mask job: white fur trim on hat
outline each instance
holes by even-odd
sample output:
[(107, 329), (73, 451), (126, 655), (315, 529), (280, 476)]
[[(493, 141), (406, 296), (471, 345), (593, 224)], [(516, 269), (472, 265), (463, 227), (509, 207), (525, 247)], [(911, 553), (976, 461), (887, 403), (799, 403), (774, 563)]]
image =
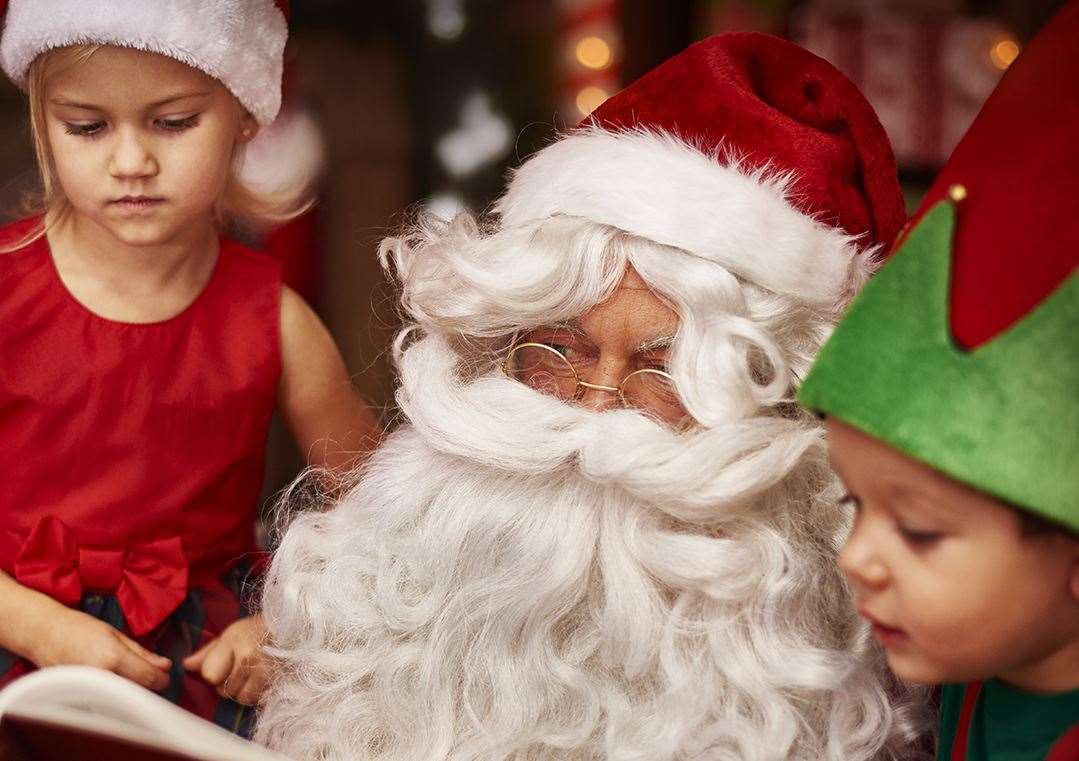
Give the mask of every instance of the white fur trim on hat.
[(714, 261), (744, 279), (778, 293), (794, 295), (812, 304), (831, 305), (842, 303), (866, 278), (872, 265), (866, 251), (861, 253), (855, 237), (799, 211), (790, 201), (792, 176), (744, 167), (731, 156), (709, 155), (670, 134), (641, 129), (615, 132), (593, 127), (573, 132), (535, 154), (515, 171), (507, 190), (494, 207), (506, 227), (561, 214), (582, 217)]
[(286, 18), (272, 0), (10, 0), (0, 47), (0, 64), (9, 77), (24, 90), (30, 65), (36, 57), (47, 50), (75, 44), (108, 44), (163, 54), (190, 65), (223, 82), (260, 124), (270, 124), (280, 109), (283, 53), (288, 34)]

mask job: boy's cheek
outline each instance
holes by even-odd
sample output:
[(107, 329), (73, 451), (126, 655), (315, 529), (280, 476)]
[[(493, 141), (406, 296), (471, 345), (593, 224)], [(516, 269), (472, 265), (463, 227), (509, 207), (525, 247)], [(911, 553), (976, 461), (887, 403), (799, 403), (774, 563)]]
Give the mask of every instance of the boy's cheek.
[(992, 676), (1007, 658), (1012, 637), (1006, 624), (1000, 617), (1000, 609), (978, 593), (958, 585), (941, 582), (934, 590), (926, 589), (922, 595), (903, 600), (908, 638), (904, 645), (887, 650), (889, 666), (904, 681), (920, 684), (936, 684), (972, 681)]
[(908, 622), (905, 641), (886, 648), (887, 660), (890, 668), (899, 678), (908, 683), (932, 685), (971, 680), (979, 677), (977, 663), (979, 653), (965, 645), (964, 633), (969, 636), (969, 630), (956, 622), (927, 610), (917, 620)]

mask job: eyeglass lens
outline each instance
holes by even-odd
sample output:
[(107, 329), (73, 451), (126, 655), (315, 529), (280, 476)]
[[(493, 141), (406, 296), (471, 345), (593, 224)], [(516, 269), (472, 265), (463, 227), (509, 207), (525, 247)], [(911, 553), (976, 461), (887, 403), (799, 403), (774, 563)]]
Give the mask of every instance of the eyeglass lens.
[(642, 370), (632, 374), (625, 379), (621, 387), (623, 397), (627, 406), (648, 411), (665, 421), (674, 423), (682, 421), (686, 417), (687, 413), (670, 378), (663, 374), (649, 370)]
[(507, 360), (507, 368), (517, 380), (539, 391), (567, 400), (574, 398), (578, 387), (578, 377), (571, 363), (557, 351), (541, 344), (526, 344), (515, 347)]

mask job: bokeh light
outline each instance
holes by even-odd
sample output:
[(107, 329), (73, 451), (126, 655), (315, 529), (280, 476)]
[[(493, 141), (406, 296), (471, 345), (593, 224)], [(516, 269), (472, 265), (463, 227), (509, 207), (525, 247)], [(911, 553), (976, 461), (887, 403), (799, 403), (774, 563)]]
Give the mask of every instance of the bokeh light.
[(998, 41), (990, 48), (990, 58), (994, 66), (1001, 70), (1006, 70), (1018, 56), (1020, 51), (1019, 44), (1013, 39), (1006, 38)]
[(609, 93), (601, 87), (595, 86), (588, 86), (581, 89), (578, 93), (576, 99), (576, 105), (581, 115), (586, 116), (590, 114), (604, 102), (609, 97)]
[(584, 66), (591, 69), (602, 69), (609, 65), (612, 59), (611, 45), (599, 36), (588, 36), (581, 39), (576, 46), (576, 59)]

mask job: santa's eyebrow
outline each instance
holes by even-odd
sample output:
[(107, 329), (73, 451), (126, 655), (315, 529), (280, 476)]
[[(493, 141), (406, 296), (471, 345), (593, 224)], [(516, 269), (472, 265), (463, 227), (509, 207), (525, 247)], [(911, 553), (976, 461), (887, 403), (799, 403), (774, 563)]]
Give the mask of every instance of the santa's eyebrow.
[(563, 329), (576, 335), (582, 337), (587, 337), (587, 334), (577, 319), (573, 319), (556, 323), (551, 326), (556, 329)]
[(643, 353), (660, 349), (669, 349), (672, 345), (675, 339), (675, 334), (672, 333), (655, 337), (644, 341), (635, 348), (634, 353)]
[[(634, 354), (670, 348), (675, 340), (676, 334), (671, 332), (648, 338), (639, 343), (633, 350)], [(546, 329), (557, 330), (564, 330), (578, 337), (588, 339), (588, 335), (577, 319), (565, 321), (550, 324)]]

